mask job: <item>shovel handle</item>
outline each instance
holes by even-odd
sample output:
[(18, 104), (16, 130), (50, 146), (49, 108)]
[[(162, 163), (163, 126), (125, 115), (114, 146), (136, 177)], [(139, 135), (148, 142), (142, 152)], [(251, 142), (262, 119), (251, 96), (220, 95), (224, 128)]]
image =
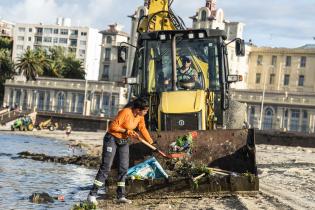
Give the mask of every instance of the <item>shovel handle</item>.
[(138, 137), (139, 142), (140, 141), (147, 146), (153, 150), (157, 150), (157, 148), (150, 144), (142, 138), (139, 136)]
[(142, 138), (139, 136), (138, 137), (139, 142), (140, 141), (147, 146), (153, 150), (156, 151), (164, 157), (169, 158), (166, 154), (158, 149), (152, 145), (150, 144)]

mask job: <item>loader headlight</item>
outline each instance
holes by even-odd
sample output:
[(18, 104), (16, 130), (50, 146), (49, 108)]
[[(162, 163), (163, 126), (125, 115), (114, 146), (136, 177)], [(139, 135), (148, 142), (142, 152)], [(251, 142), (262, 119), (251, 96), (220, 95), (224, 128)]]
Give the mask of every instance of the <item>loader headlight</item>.
[(194, 37), (195, 37), (193, 33), (189, 33), (188, 36), (189, 39), (194, 39)]
[(205, 34), (201, 32), (199, 34), (198, 32), (198, 37), (202, 39), (203, 38), (205, 38)]
[(159, 37), (161, 41), (165, 41), (166, 39), (166, 35), (164, 34), (160, 34)]

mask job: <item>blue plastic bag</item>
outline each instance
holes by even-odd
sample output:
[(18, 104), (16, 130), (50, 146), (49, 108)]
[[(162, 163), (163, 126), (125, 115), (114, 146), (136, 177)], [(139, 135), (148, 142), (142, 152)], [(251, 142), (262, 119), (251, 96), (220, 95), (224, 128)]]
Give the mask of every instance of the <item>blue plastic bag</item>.
[(128, 172), (127, 176), (132, 178), (141, 179), (149, 179), (164, 178), (168, 178), (168, 176), (162, 167), (159, 163), (155, 158), (156, 157), (151, 157), (145, 161), (134, 166), (128, 169)]

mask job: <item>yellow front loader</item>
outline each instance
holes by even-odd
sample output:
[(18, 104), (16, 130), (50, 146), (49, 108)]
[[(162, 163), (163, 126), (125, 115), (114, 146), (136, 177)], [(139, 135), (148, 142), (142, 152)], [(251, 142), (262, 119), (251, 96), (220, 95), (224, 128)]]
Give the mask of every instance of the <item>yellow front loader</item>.
[[(237, 173), (248, 173), (257, 178), (257, 173), (255, 155), (255, 145), (254, 130), (245, 129), (246, 105), (230, 100), (229, 93), (230, 83), (239, 81), (242, 76), (229, 74), (226, 38), (227, 38), (225, 31), (217, 29), (187, 29), (182, 22), (169, 7), (170, 1), (166, 0), (152, 1), (146, 1), (148, 14), (140, 18), (138, 26), (138, 39), (131, 77), (126, 79), (126, 83), (130, 85), (130, 98), (144, 96), (150, 98), (150, 109), (147, 119), (147, 124), (153, 136), (158, 142), (160, 148), (167, 151), (173, 140), (189, 131), (197, 131), (198, 136), (194, 143), (194, 147), (189, 160)], [(191, 60), (191, 67), (197, 72), (197, 78), (192, 81), (182, 81), (178, 79), (179, 70), (184, 64), (187, 57)], [(240, 39), (235, 39), (235, 51), (237, 56), (243, 56), (245, 50), (244, 41)], [(123, 63), (126, 59), (127, 46), (120, 46), (118, 50), (118, 60)], [(137, 147), (131, 147), (137, 155), (136, 159), (142, 151)], [(241, 190), (257, 190), (257, 185), (249, 187)]]

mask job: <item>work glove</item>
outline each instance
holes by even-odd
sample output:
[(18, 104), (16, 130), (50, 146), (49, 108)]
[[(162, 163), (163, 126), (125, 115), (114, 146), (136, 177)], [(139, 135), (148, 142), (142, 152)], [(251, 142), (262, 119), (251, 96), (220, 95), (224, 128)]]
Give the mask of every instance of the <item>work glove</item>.
[(136, 131), (132, 130), (127, 130), (126, 134), (130, 137), (135, 138), (139, 137), (138, 136), (138, 133)]

